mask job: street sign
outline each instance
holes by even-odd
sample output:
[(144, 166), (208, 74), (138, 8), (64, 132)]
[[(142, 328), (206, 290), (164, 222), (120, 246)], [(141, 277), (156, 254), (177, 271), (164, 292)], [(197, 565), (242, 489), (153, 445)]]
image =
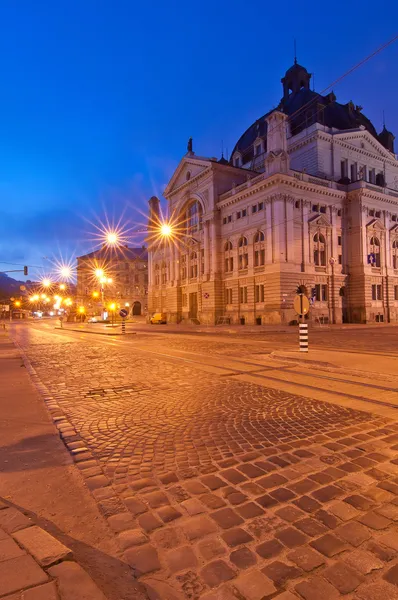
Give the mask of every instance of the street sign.
[(119, 312), (119, 316), (123, 318), (126, 318), (128, 314), (128, 311), (125, 309), (121, 309)]
[(297, 314), (301, 316), (305, 315), (309, 312), (309, 308), (310, 306), (308, 298), (305, 295), (301, 294), (296, 296), (294, 300), (294, 308)]

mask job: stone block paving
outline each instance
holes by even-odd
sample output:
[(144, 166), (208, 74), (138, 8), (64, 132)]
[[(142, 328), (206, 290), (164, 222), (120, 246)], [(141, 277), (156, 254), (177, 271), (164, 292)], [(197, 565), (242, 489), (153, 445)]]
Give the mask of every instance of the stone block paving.
[(398, 600), (398, 423), (388, 419), (212, 375), (190, 368), (136, 356), (124, 348), (105, 349), (91, 340), (59, 345), (37, 345), (28, 351), (43, 388), (47, 405), (62, 436), (115, 535), (134, 574), (145, 584), (151, 599), (185, 600), (264, 600), (272, 597), (281, 600), (331, 600), (342, 597), (352, 600)]
[(106, 598), (89, 576), (73, 559), (72, 551), (43, 529), (35, 525), (31, 519), (15, 508), (0, 500), (0, 598), (7, 600), (106, 600)]

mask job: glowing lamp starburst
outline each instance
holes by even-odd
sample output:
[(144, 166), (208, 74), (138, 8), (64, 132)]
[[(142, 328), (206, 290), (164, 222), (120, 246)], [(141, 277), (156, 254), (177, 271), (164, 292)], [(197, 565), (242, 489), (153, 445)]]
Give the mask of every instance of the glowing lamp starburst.
[(119, 236), (117, 232), (112, 231), (108, 231), (106, 235), (106, 241), (108, 245), (114, 245), (118, 244), (119, 240)]
[(170, 237), (172, 234), (172, 227), (167, 223), (163, 223), (160, 228), (160, 232), (162, 236), (166, 237)]

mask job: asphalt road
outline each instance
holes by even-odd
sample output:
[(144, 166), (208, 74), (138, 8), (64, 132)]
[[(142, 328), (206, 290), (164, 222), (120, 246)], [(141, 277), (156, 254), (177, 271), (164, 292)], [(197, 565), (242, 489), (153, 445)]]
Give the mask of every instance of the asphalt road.
[[(294, 332), (251, 336), (196, 336), (153, 331), (125, 339), (104, 337), (54, 330), (52, 322), (16, 324), (11, 332), (47, 389), (46, 394), (58, 404), (76, 432), (76, 438), (91, 453), (110, 485), (95, 490), (95, 497), (126, 550), (126, 558), (138, 577), (161, 598), (258, 599), (280, 596), (281, 600), (345, 597), (363, 599), (398, 598), (396, 527), (398, 516), (398, 427), (396, 421), (342, 404), (322, 401), (252, 381), (265, 370), (252, 356), (280, 348), (288, 349), (296, 343)], [(344, 339), (345, 348), (396, 355), (395, 330), (316, 331), (311, 344), (338, 349)]]

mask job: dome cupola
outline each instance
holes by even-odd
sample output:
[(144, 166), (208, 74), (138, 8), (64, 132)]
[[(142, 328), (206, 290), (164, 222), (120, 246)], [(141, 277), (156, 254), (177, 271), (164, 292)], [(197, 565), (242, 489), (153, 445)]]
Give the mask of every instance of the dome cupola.
[(383, 129), (381, 132), (378, 136), (378, 138), (381, 144), (389, 151), (393, 153), (394, 153), (394, 141), (395, 137), (392, 132), (388, 131), (386, 128), (385, 123)]
[(306, 68), (298, 64), (296, 58), (294, 65), (287, 70), (284, 77), (281, 80), (283, 87), (283, 101), (285, 102), (289, 97), (290, 93), (294, 94), (298, 93), (302, 89), (306, 90), (310, 90), (310, 83), (311, 75)]

